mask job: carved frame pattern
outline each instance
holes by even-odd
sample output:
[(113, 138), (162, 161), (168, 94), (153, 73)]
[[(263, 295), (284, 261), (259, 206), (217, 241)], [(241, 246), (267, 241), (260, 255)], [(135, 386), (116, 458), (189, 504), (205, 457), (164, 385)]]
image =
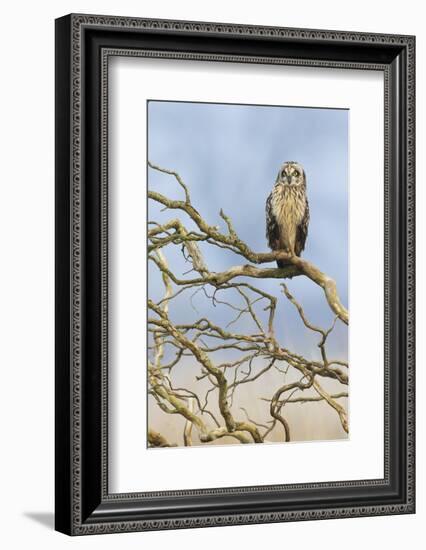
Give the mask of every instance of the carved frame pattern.
[[(70, 395), (69, 410), (66, 414), (58, 404), (56, 416), (69, 414), (68, 450), (64, 451), (64, 442), (57, 432), (57, 461), (66, 461), (55, 483), (69, 483), (69, 491), (57, 496), (57, 529), (74, 535), (225, 525), (365, 516), (414, 512), (414, 244), (415, 99), (414, 82), (415, 78), (414, 37), (321, 30), (295, 29), (273, 27), (85, 15), (71, 15), (57, 21), (57, 50), (67, 49), (70, 63), (68, 96), (70, 116), (69, 127), (69, 202), (63, 207), (69, 209), (69, 287), (70, 317), (61, 321), (69, 327), (69, 369), (66, 373)], [(359, 506), (345, 505), (288, 510), (218, 513), (207, 515), (145, 519), (142, 513), (137, 517), (120, 521), (116, 512), (88, 516), (83, 512), (84, 482), (82, 468), (83, 457), (82, 387), (84, 380), (82, 320), (84, 316), (84, 296), (82, 285), (84, 277), (84, 226), (83, 169), (85, 156), (82, 125), (85, 114), (83, 101), (84, 37), (86, 29), (126, 32), (170, 33), (220, 37), (269, 39), (334, 44), (366, 45), (379, 48), (389, 46), (401, 52), (406, 57), (406, 73), (404, 83), (400, 84), (407, 108), (405, 133), (400, 137), (405, 154), (399, 161), (406, 161), (401, 173), (407, 185), (401, 191), (405, 200), (405, 226), (401, 227), (406, 280), (405, 312), (406, 322), (402, 329), (406, 340), (399, 357), (405, 357), (405, 378), (406, 468), (400, 475), (405, 476), (403, 501)], [(385, 86), (385, 305), (390, 301), (390, 260), (393, 243), (388, 229), (396, 209), (389, 194), (392, 143), (395, 139), (391, 109), (394, 91), (391, 87), (391, 64), (327, 59), (201, 53), (113, 47), (103, 47), (101, 54), (100, 148), (101, 178), (101, 311), (101, 405), (100, 418), (102, 438), (100, 495), (103, 503), (135, 503), (145, 498), (182, 496), (238, 494), (242, 496), (261, 491), (302, 491), (321, 488), (328, 489), (383, 486), (389, 484), (389, 448), (390, 442), (389, 423), (391, 402), (389, 393), (390, 329), (389, 307), (385, 307), (385, 475), (383, 480), (372, 480), (262, 487), (250, 487), (153, 493), (109, 494), (107, 474), (108, 360), (107, 346), (108, 284), (107, 200), (108, 190), (107, 153), (108, 91), (108, 59), (112, 56), (132, 56), (251, 63), (262, 63), (384, 71)], [(64, 354), (58, 353), (56, 366), (57, 377), (62, 377)], [(62, 174), (57, 175), (57, 193), (62, 193)], [(57, 403), (63, 392), (62, 386), (57, 392)], [(62, 42), (65, 27), (67, 31), (66, 44)], [(63, 232), (59, 229), (57, 235), (62, 243)], [(58, 72), (58, 78), (64, 78), (64, 73)]]

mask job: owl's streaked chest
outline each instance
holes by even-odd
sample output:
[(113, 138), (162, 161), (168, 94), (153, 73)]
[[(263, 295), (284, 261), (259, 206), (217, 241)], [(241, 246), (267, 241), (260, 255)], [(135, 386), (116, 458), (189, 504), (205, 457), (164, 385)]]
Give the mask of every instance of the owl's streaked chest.
[(306, 207), (306, 196), (304, 186), (289, 186), (277, 185), (273, 191), (272, 200), (272, 211), (280, 227), (287, 231), (293, 231), (301, 223), (305, 213)]

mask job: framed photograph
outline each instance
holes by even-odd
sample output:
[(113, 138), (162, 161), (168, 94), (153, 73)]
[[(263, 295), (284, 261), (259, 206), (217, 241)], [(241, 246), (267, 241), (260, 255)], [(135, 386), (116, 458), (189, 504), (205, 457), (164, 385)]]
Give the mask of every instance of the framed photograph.
[(56, 530), (73, 535), (414, 513), (414, 320), (415, 38), (407, 36), (71, 14), (56, 22)]

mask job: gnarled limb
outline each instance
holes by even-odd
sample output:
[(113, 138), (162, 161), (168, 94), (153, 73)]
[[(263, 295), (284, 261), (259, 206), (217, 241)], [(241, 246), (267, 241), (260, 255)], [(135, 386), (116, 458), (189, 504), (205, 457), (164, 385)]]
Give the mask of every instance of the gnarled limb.
[(148, 197), (153, 200), (172, 210), (180, 210), (186, 213), (198, 227), (201, 232), (200, 240), (208, 239), (210, 244), (217, 245), (223, 244), (235, 253), (242, 256), (249, 261), (256, 264), (268, 263), (273, 261), (284, 260), (293, 264), (280, 269), (275, 269), (270, 271), (249, 269), (253, 266), (240, 266), (230, 269), (228, 273), (216, 274), (218, 285), (230, 280), (235, 277), (244, 275), (250, 277), (287, 278), (302, 274), (306, 276), (322, 288), (328, 303), (333, 312), (346, 324), (350, 321), (347, 309), (343, 306), (338, 295), (335, 281), (310, 262), (302, 258), (288, 254), (282, 251), (276, 251), (264, 253), (256, 253), (238, 236), (229, 217), (221, 211), (220, 214), (227, 224), (228, 235), (221, 233), (217, 227), (209, 225), (191, 203), (189, 191), (177, 173), (149, 163), (150, 167), (165, 173), (174, 175), (185, 191), (185, 201), (172, 200), (157, 192), (149, 190)]
[[(168, 210), (184, 214), (184, 219), (175, 217), (162, 224), (157, 221), (149, 221), (148, 240), (148, 256), (163, 282), (164, 292), (160, 299), (148, 298), (149, 317), (148, 326), (150, 360), (148, 364), (149, 397), (168, 418), (180, 417), (185, 420), (179, 432), (183, 445), (209, 444), (225, 437), (240, 443), (263, 443), (279, 435), (279, 425), (284, 429), (284, 441), (290, 441), (293, 430), (283, 408), (294, 403), (321, 403), (337, 412), (343, 431), (348, 432), (348, 421), (344, 404), (335, 400), (347, 398), (347, 392), (336, 391), (336, 386), (348, 384), (347, 362), (343, 359), (330, 359), (327, 352), (328, 340), (338, 319), (348, 325), (348, 314), (338, 297), (335, 282), (307, 260), (289, 255), (282, 251), (256, 253), (239, 237), (230, 216), (220, 210), (220, 217), (226, 224), (226, 232), (207, 223), (192, 203), (189, 189), (178, 173), (149, 163), (153, 169), (173, 176), (184, 193), (184, 200), (173, 200), (153, 190), (148, 191), (149, 198)], [(328, 330), (310, 322), (301, 304), (290, 292), (285, 284), (281, 283), (285, 296), (295, 307), (304, 326), (310, 333), (319, 335), (318, 358), (307, 357), (283, 346), (276, 328), (278, 303), (282, 296), (266, 292), (259, 284), (264, 280), (281, 280), (304, 275), (323, 289), (328, 305), (336, 316)], [(241, 396), (252, 393), (254, 389), (272, 374), (281, 381), (271, 389), (272, 398), (259, 398), (259, 393), (252, 398), (269, 402), (269, 409), (262, 411), (266, 418), (248, 411), (241, 403)], [(221, 271), (212, 271), (202, 252), (211, 246), (230, 252), (250, 263), (230, 267)], [(177, 246), (190, 269), (182, 274), (167, 260), (168, 250)], [(177, 302), (186, 296), (197, 316), (180, 319)], [(207, 311), (221, 307), (228, 321), (219, 324)], [(281, 269), (261, 266), (279, 259), (286, 260), (289, 265)], [(162, 441), (151, 432), (147, 435), (150, 446)], [(195, 230), (185, 226), (185, 217), (193, 223)], [(205, 312), (199, 313), (199, 300), (203, 301)]]

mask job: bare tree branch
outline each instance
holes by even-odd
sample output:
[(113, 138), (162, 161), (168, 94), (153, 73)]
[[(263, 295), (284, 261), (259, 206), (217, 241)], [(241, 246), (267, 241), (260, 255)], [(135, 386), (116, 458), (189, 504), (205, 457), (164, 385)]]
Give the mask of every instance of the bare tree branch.
[(149, 163), (152, 169), (174, 175), (185, 191), (186, 201), (172, 200), (157, 192), (149, 190), (148, 197), (172, 210), (180, 210), (186, 213), (198, 227), (202, 234), (213, 242), (227, 245), (229, 249), (253, 263), (258, 264), (271, 262), (280, 259), (291, 263), (291, 266), (280, 269), (264, 270), (249, 269), (245, 272), (243, 268), (250, 268), (254, 266), (241, 266), (237, 269), (222, 275), (216, 273), (218, 284), (227, 282), (232, 278), (242, 275), (260, 278), (264, 277), (285, 278), (304, 274), (323, 289), (327, 300), (332, 310), (344, 322), (348, 325), (348, 312), (339, 299), (335, 281), (321, 271), (311, 263), (299, 257), (290, 255), (282, 251), (278, 251), (263, 253), (254, 253), (237, 235), (228, 217), (222, 213), (222, 218), (226, 221), (229, 231), (228, 235), (221, 233), (216, 226), (209, 225), (191, 203), (188, 190), (177, 173)]
[[(256, 253), (239, 237), (230, 216), (220, 210), (219, 216), (226, 226), (226, 232), (221, 232), (218, 226), (209, 225), (192, 203), (189, 188), (177, 172), (149, 163), (151, 169), (173, 176), (184, 194), (184, 200), (173, 200), (151, 189), (147, 192), (149, 199), (167, 211), (181, 214), (163, 223), (150, 219), (148, 234), (148, 257), (162, 281), (163, 292), (160, 298), (148, 297), (148, 347), (150, 355), (148, 363), (149, 398), (162, 414), (171, 419), (178, 417), (183, 419), (180, 430), (181, 445), (209, 444), (225, 437), (239, 443), (265, 443), (273, 436), (290, 442), (292, 431), (285, 408), (287, 404), (321, 402), (335, 411), (343, 431), (349, 432), (346, 408), (335, 400), (348, 396), (347, 392), (329, 391), (327, 384), (348, 386), (347, 362), (343, 359), (329, 359), (327, 351), (328, 340), (338, 321), (348, 324), (348, 312), (339, 299), (335, 282), (307, 260), (280, 251)], [(301, 322), (311, 334), (318, 335), (318, 359), (309, 358), (283, 346), (277, 330), (277, 309), (283, 294), (274, 295), (260, 288), (262, 280), (280, 280), (284, 296), (296, 308)], [(301, 304), (282, 281), (297, 276), (304, 276), (323, 289), (328, 306), (335, 315), (330, 328), (319, 327), (309, 320)], [(211, 270), (203, 254), (207, 246), (220, 248), (250, 262), (216, 272)], [(275, 389), (271, 388), (271, 397), (260, 398), (253, 389), (272, 374), (282, 382)], [(267, 402), (270, 408), (255, 414), (241, 404), (241, 398), (254, 392), (253, 399)], [(150, 428), (147, 445), (159, 447), (171, 446), (164, 435)], [(168, 261), (168, 252), (177, 249), (187, 268), (180, 274), (174, 262)], [(179, 311), (183, 299), (189, 303), (192, 313), (182, 321)], [(261, 265), (278, 259), (285, 260), (290, 264), (283, 268), (268, 268)], [(227, 321), (219, 324), (210, 313), (219, 307)], [(192, 230), (185, 226), (185, 219), (197, 229)]]
[(164, 436), (157, 432), (149, 428), (148, 433), (148, 443), (150, 447), (171, 447), (176, 446), (169, 443)]

